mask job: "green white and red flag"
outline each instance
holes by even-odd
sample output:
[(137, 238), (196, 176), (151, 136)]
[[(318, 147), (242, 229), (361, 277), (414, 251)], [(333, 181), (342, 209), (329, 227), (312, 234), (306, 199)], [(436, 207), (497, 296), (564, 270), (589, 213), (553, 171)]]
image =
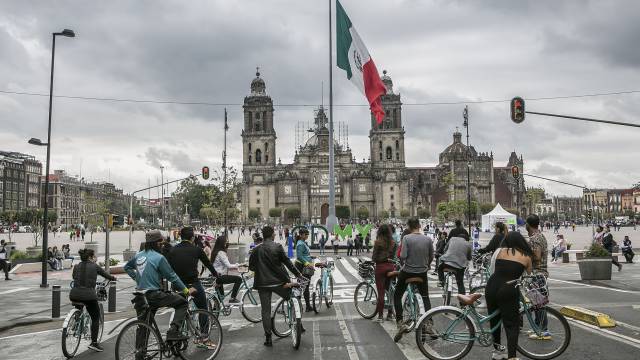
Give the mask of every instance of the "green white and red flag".
[(385, 114), (380, 101), (380, 96), (386, 93), (386, 88), (380, 77), (376, 67), (366, 47), (351, 22), (340, 2), (336, 0), (336, 34), (337, 56), (337, 66), (346, 71), (348, 79), (363, 92), (367, 99), (371, 110), (376, 118), (378, 125), (382, 122)]

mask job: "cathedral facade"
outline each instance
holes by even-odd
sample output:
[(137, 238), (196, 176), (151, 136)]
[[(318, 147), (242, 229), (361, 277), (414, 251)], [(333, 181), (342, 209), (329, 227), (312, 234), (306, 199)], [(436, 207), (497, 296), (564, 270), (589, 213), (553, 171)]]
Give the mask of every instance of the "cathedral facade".
[[(453, 142), (440, 154), (438, 165), (431, 167), (405, 167), (405, 131), (402, 120), (402, 106), (400, 94), (394, 93), (392, 79), (384, 72), (382, 79), (388, 92), (381, 97), (386, 116), (379, 126), (371, 115), (370, 144), (370, 160), (357, 162), (349, 148), (334, 141), (335, 191), (335, 204), (348, 206), (352, 217), (365, 212), (371, 220), (385, 216), (398, 217), (403, 213), (416, 216), (421, 208), (427, 209), (435, 216), (438, 202), (467, 199), (467, 163), (471, 163), (470, 184), (472, 199), (480, 203), (499, 203), (506, 208), (518, 208), (518, 189), (524, 189), (524, 182), (518, 187), (511, 174), (511, 165), (518, 165), (522, 174), (523, 159), (512, 152), (506, 167), (494, 167), (492, 153), (477, 152), (473, 146), (468, 149), (462, 142), (462, 134), (456, 130), (453, 135)], [(328, 213), (329, 178), (328, 174), (329, 154), (329, 140), (328, 121), (323, 107), (315, 112), (313, 135), (296, 151), (293, 163), (283, 164), (276, 160), (276, 138), (273, 101), (267, 94), (265, 81), (257, 73), (251, 84), (251, 92), (244, 100), (242, 196), (241, 202), (243, 218), (247, 220), (250, 209), (257, 209), (263, 218), (267, 217), (270, 209), (298, 208), (302, 222), (324, 223)]]

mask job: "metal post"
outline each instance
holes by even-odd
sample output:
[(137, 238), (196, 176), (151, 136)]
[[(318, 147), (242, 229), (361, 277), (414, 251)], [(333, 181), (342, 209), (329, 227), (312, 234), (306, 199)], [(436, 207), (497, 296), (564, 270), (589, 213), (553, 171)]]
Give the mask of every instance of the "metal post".
[(467, 161), (467, 219), (469, 236), (471, 236), (471, 199), (470, 178), (471, 154), (469, 144), (469, 129), (468, 112), (468, 108), (466, 105), (463, 113), (464, 121), (464, 125), (466, 129)]
[(335, 210), (335, 185), (334, 162), (334, 145), (333, 122), (333, 82), (332, 75), (333, 71), (332, 50), (332, 13), (331, 8), (333, 0), (329, 0), (329, 81), (329, 203), (328, 216), (326, 220), (326, 225), (331, 233), (337, 223), (337, 221)]
[(115, 312), (116, 310), (116, 284), (115, 282), (111, 282), (109, 286), (108, 293), (108, 312)]
[(61, 286), (59, 285), (53, 285), (52, 288), (52, 318), (58, 318), (60, 317), (61, 297)]
[(110, 241), (109, 236), (110, 232), (109, 219), (112, 215), (106, 215), (106, 222), (105, 243), (105, 271), (108, 272), (110, 263), (109, 265), (110, 247), (109, 249)]
[(48, 120), (48, 129), (46, 163), (45, 178), (44, 204), (43, 223), (43, 239), (42, 243), (43, 247), (42, 256), (42, 277), (40, 287), (44, 288), (48, 287), (47, 278), (47, 258), (46, 253), (48, 246), (48, 199), (49, 181), (50, 161), (51, 139), (52, 107), (54, 73), (55, 45), (56, 36), (55, 32), (52, 36), (52, 51), (51, 62), (50, 85), (49, 107)]
[[(133, 225), (134, 224), (128, 224), (129, 228), (128, 247), (127, 251), (132, 249), (132, 239)], [(132, 212), (133, 200), (135, 192), (133, 194), (132, 192), (130, 196), (129, 217), (132, 221), (132, 223), (135, 221), (133, 221)]]
[(164, 181), (163, 174), (164, 166), (160, 166), (161, 174), (161, 228), (165, 229), (164, 228), (165, 223), (164, 218)]
[[(227, 202), (228, 198), (227, 189), (227, 168), (226, 164), (227, 156), (227, 132), (229, 128), (227, 121), (227, 111), (225, 107), (224, 112), (224, 140), (223, 161), (222, 165), (223, 171), (223, 203), (222, 205), (224, 213), (223, 215), (224, 227), (224, 237), (227, 238), (228, 236), (227, 211), (227, 207), (228, 203)], [(269, 156), (266, 153), (265, 156)]]

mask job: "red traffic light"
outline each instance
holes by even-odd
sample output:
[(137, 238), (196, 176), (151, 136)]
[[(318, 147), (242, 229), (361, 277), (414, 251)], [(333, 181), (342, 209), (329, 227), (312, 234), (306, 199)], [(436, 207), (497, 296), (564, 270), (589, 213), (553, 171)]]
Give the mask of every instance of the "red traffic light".
[(202, 169), (202, 176), (204, 180), (210, 179), (209, 178), (209, 167), (205, 166)]
[(525, 117), (525, 100), (520, 97), (514, 97), (511, 101), (510, 108), (512, 121), (516, 123), (521, 123), (524, 121)]
[(514, 166), (511, 167), (511, 172), (514, 179), (519, 179), (520, 175), (519, 167), (514, 165)]

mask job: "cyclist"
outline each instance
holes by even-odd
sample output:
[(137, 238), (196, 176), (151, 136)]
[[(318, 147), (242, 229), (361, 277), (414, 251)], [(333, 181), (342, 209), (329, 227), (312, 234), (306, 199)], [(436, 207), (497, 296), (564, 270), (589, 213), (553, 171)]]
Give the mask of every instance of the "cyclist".
[[(159, 230), (153, 230), (146, 233), (145, 238), (144, 251), (138, 253), (130, 260), (125, 264), (124, 269), (130, 277), (136, 281), (136, 288), (140, 290), (147, 290), (145, 295), (149, 305), (154, 312), (161, 307), (171, 307), (175, 310), (172, 322), (166, 336), (167, 341), (178, 341), (187, 339), (179, 331), (180, 327), (186, 316), (187, 312), (187, 302), (185, 297), (172, 293), (162, 291), (162, 277), (171, 282), (177, 290), (185, 296), (196, 293), (198, 289), (192, 288), (187, 288), (174, 271), (165, 257), (160, 254), (160, 243), (163, 239), (163, 236)], [(137, 316), (141, 316), (139, 309), (136, 305)]]
[[(296, 259), (294, 264), (298, 271), (306, 275), (306, 277), (310, 279), (313, 275), (314, 271), (314, 266), (312, 257), (310, 255), (310, 249), (306, 242), (310, 232), (305, 228), (301, 228), (296, 236), (297, 240), (296, 245)], [(309, 290), (310, 282), (305, 288), (303, 292), (305, 303), (305, 312), (311, 312), (313, 310), (310, 304), (310, 292)]]
[(458, 288), (458, 294), (465, 294), (464, 279), (464, 273), (470, 259), (472, 259), (472, 248), (468, 238), (464, 233), (461, 233), (457, 236), (450, 238), (445, 247), (444, 254), (440, 256), (439, 260), (438, 271), (439, 282), (444, 286), (444, 270), (447, 268), (454, 270)]
[[(400, 272), (398, 276), (394, 298), (394, 304), (396, 317), (397, 331), (394, 341), (399, 341), (407, 329), (406, 324), (403, 323), (403, 309), (402, 298), (407, 286), (406, 279), (414, 277), (422, 278), (422, 282), (417, 284), (419, 291), (422, 296), (425, 309), (426, 312), (432, 307), (429, 299), (427, 282), (428, 280), (427, 273), (434, 258), (432, 238), (422, 234), (420, 223), (417, 218), (410, 218), (407, 223), (408, 227), (411, 232), (402, 239), (400, 256), (399, 257), (402, 264)], [(427, 333), (431, 332), (431, 329), (426, 329)]]
[(264, 346), (272, 347), (271, 308), (271, 304), (272, 292), (287, 300), (291, 297), (291, 290), (283, 286), (291, 281), (285, 267), (287, 268), (298, 277), (302, 276), (287, 256), (282, 245), (274, 242), (273, 236), (274, 232), (273, 228), (269, 226), (265, 226), (262, 230), (262, 234), (264, 239), (261, 245), (255, 247), (252, 252), (249, 259), (249, 269), (255, 273), (254, 283), (253, 287), (259, 292), (263, 327), (265, 338)]
[[(384, 303), (385, 291), (389, 287), (390, 279), (387, 274), (395, 270), (393, 260), (395, 256), (395, 243), (392, 237), (390, 225), (384, 224), (378, 228), (377, 234), (373, 249), (372, 259), (375, 263), (375, 277), (377, 293), (376, 311), (378, 322), (383, 322)], [(392, 320), (393, 316), (392, 309), (388, 308), (387, 320)]]
[(487, 246), (478, 250), (478, 254), (491, 253), (497, 249), (501, 247), (500, 245), (508, 232), (507, 227), (503, 222), (495, 222), (495, 233), (490, 241)]
[(235, 275), (229, 275), (227, 271), (234, 269), (238, 269), (239, 265), (230, 263), (227, 254), (227, 249), (229, 245), (228, 240), (225, 236), (219, 236), (216, 240), (212, 253), (213, 265), (218, 274), (217, 282), (220, 286), (220, 291), (223, 296), (224, 294), (224, 287), (221, 285), (228, 284), (234, 284), (229, 302), (229, 303), (236, 304), (241, 302), (236, 298), (242, 282), (242, 277)]
[(87, 310), (91, 318), (91, 342), (88, 348), (101, 353), (104, 349), (97, 341), (100, 323), (100, 310), (95, 290), (97, 277), (99, 275), (114, 282), (116, 278), (105, 271), (95, 263), (96, 260), (94, 250), (90, 249), (82, 249), (78, 251), (82, 261), (74, 267), (72, 276), (74, 284), (69, 294), (69, 298), (73, 302), (83, 303)]

